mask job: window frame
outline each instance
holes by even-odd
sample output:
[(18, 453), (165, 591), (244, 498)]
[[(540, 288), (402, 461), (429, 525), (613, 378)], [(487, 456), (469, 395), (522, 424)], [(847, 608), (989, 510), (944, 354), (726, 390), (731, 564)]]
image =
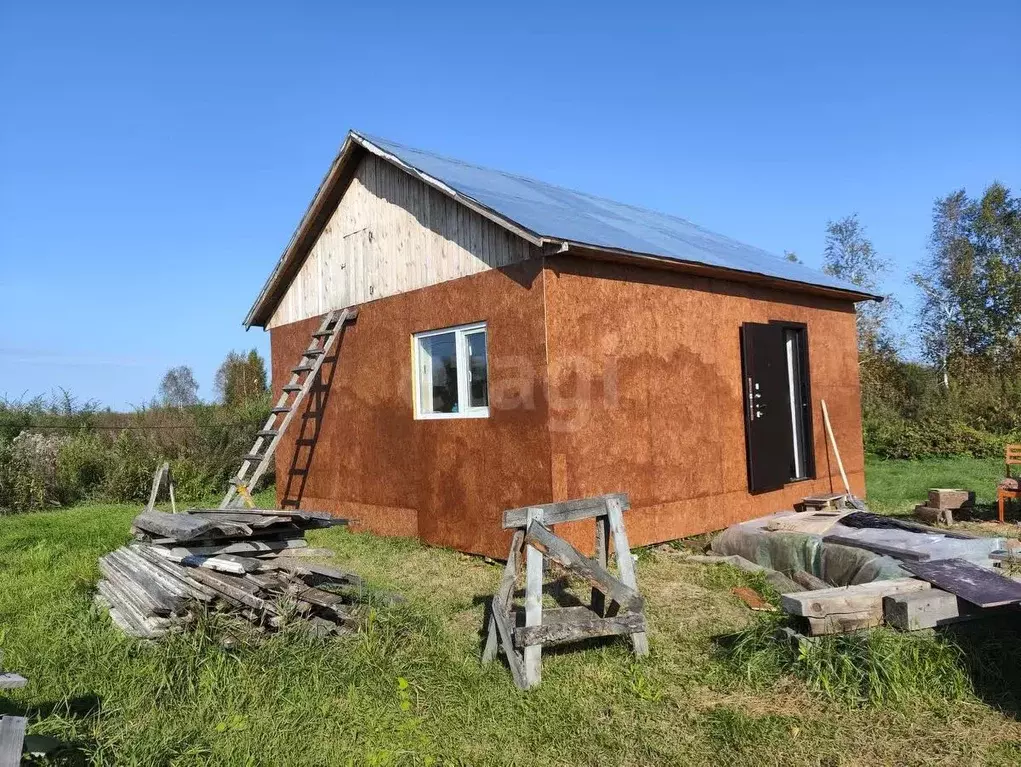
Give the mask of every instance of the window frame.
[[(412, 362), (413, 408), (415, 420), (436, 420), (474, 418), (488, 418), (490, 414), (490, 405), (470, 407), (470, 387), (471, 386), (467, 336), (481, 332), (485, 335), (486, 351), (486, 401), (489, 402), (489, 348), (488, 327), (485, 321), (472, 323), (413, 333), (411, 337)], [(457, 381), (458, 413), (422, 412), (422, 380), (420, 367), (424, 358), (421, 340), (454, 333), (455, 360), (457, 368)]]

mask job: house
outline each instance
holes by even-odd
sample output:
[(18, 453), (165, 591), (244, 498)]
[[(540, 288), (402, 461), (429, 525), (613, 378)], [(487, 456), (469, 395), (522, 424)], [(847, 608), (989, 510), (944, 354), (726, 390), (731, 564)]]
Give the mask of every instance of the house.
[[(301, 423), (295, 420), (276, 453), (278, 503), (346, 515), (360, 528), (492, 556), (505, 556), (509, 535), (500, 527), (503, 509), (623, 490), (630, 494), (629, 535), (637, 546), (704, 532), (791, 506), (803, 496), (841, 489), (840, 477), (823, 429), (819, 402), (825, 399), (853, 491), (862, 495), (864, 483), (854, 302), (876, 298), (851, 285), (676, 218), (472, 165), (351, 131), (244, 324), (270, 329), (273, 385), (279, 391), (326, 311), (360, 306), (358, 320), (346, 330)], [(559, 532), (591, 551), (592, 530), (574, 522)]]

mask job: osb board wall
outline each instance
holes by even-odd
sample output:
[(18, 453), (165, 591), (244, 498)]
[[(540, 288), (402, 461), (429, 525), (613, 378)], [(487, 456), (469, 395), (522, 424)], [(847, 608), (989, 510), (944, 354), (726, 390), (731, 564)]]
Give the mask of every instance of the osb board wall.
[[(555, 500), (619, 491), (629, 492), (633, 510), (626, 516), (630, 541), (639, 545), (701, 533), (788, 507), (805, 495), (841, 488), (838, 469), (828, 448), (819, 402), (825, 398), (851, 486), (859, 496), (865, 492), (854, 310), (852, 304), (660, 270), (559, 256), (547, 259), (546, 294), (552, 481)], [(747, 490), (740, 338), (742, 322), (797, 321), (807, 324), (817, 479), (790, 484), (780, 491), (751, 495)], [(561, 531), (586, 550), (591, 548), (591, 524)]]
[[(302, 436), (298, 422), (283, 436), (276, 460), (278, 503), (300, 494), (302, 508), (319, 509), (354, 518), (356, 527), (384, 534), (419, 535), (427, 542), (491, 556), (505, 556), (510, 536), (501, 529), (501, 511), (551, 497), (550, 447), (546, 425), (546, 361), (541, 258), (363, 304), (358, 318), (339, 341), (336, 368), (324, 363), (323, 373), (329, 384), (319, 419), (303, 418), (307, 432)], [(488, 322), (491, 417), (483, 419), (414, 420), (412, 405), (411, 336), (416, 332), (482, 321)], [(274, 328), (271, 332), (273, 387), (278, 394), (321, 318), (313, 318)], [(314, 451), (305, 477), (290, 470), (303, 468), (310, 446)], [(297, 439), (309, 439), (313, 442), (295, 451)], [(308, 411), (315, 412), (316, 404), (310, 394)]]
[(367, 154), (361, 161), (348, 188), (267, 325), (271, 328), (323, 314), (332, 308), (355, 305), (507, 265), (539, 255), (530, 244), (375, 155)]

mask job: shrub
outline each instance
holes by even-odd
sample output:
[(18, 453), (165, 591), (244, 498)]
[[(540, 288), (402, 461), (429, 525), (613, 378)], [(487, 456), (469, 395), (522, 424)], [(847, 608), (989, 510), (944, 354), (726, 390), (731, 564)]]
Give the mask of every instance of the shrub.
[(114, 459), (108, 443), (97, 432), (81, 431), (61, 445), (57, 458), (57, 472), (59, 485), (65, 498), (71, 501), (99, 497)]
[(0, 442), (0, 513), (4, 513), (41, 508), (45, 506), (45, 488), (42, 479), (37, 475), (23, 453), (17, 449), (13, 442)]
[(917, 459), (935, 457), (966, 456), (981, 458), (1002, 456), (1004, 444), (1021, 439), (1021, 433), (995, 434), (975, 428), (961, 421), (932, 419), (915, 421), (893, 418), (866, 418), (863, 424), (866, 451), (885, 458), (904, 459)]

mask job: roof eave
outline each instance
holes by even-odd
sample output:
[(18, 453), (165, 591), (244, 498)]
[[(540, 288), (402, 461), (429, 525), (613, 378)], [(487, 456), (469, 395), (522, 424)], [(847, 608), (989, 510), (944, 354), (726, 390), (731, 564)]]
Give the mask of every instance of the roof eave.
[(732, 269), (697, 262), (568, 240), (546, 237), (543, 242), (548, 253), (575, 253), (582, 256), (648, 265), (734, 281), (783, 287), (805, 293), (858, 302), (869, 300), (881, 302), (885, 299), (880, 295), (799, 281), (756, 272)]

